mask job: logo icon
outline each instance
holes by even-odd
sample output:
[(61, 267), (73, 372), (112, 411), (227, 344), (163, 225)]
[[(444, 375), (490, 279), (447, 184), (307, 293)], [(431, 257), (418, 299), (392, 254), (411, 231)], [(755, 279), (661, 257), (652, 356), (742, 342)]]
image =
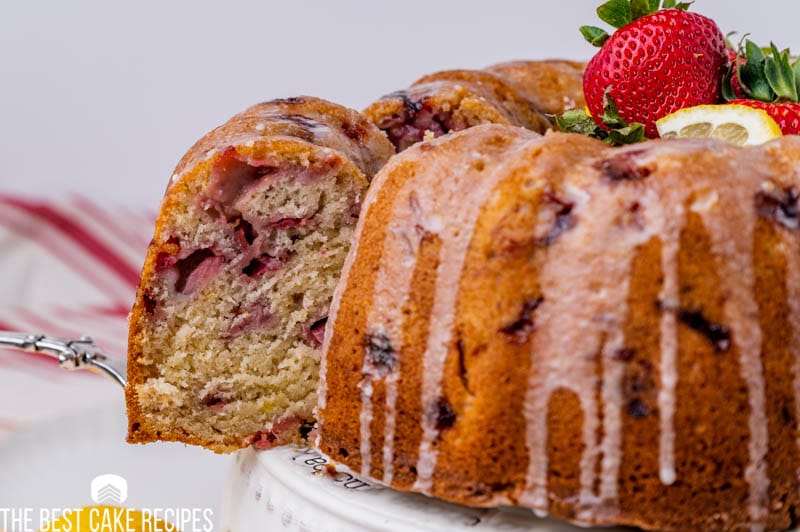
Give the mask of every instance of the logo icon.
[(121, 504), (127, 499), (128, 493), (128, 488), (126, 479), (120, 476), (112, 474), (104, 474), (94, 478), (91, 483), (91, 497), (94, 502), (98, 504), (108, 503), (115, 504)]

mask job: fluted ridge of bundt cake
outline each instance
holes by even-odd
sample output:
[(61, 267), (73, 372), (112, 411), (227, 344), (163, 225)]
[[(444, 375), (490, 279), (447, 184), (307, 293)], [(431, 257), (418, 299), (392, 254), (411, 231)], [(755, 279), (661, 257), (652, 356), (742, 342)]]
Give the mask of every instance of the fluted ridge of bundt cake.
[(543, 134), (551, 125), (545, 114), (561, 114), (565, 109), (584, 106), (582, 82), (584, 64), (570, 61), (551, 60), (546, 61), (516, 61), (495, 65), (482, 70), (447, 70), (427, 75), (414, 82), (409, 88), (388, 94), (365, 109), (365, 115), (386, 133), (397, 149), (401, 151), (422, 140), (485, 123), (493, 123), (520, 126)]
[(130, 321), (127, 403), (130, 442), (173, 440), (226, 452), (250, 445), (265, 447), (296, 440), (313, 423), (312, 410), (316, 400), (319, 354), (330, 299), (349, 246), (352, 231), (368, 181), (394, 151), (384, 134), (357, 112), (316, 98), (304, 97), (266, 102), (249, 108), (198, 141), (178, 164), (167, 190), (148, 251)]
[(567, 110), (576, 108), (580, 109), (586, 106), (583, 91), (583, 75), (586, 64), (580, 61), (556, 60), (521, 60), (499, 63), (485, 68), (486, 71), (500, 77), (513, 87), (541, 113), (555, 115), (559, 115)]
[(391, 486), (474, 506), (521, 505), (583, 524), (623, 524), (669, 530), (783, 529), (798, 523), (798, 403), (800, 391), (800, 140), (788, 136), (759, 147), (740, 148), (718, 141), (657, 141), (616, 149), (586, 137), (559, 133), (542, 136), (522, 129), (498, 125), (483, 125), (414, 146), (391, 159), (372, 182), (332, 306), (323, 351), (318, 416), (320, 450), (357, 471)]

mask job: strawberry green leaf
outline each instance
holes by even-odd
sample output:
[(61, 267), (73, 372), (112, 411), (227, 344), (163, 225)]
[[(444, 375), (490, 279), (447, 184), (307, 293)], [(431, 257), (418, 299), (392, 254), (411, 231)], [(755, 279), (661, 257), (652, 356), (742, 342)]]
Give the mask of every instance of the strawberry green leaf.
[(572, 109), (565, 111), (561, 116), (553, 115), (551, 117), (555, 122), (559, 130), (563, 132), (576, 133), (596, 138), (601, 130), (599, 126), (589, 117), (583, 109)]
[(640, 18), (654, 13), (658, 8), (659, 1), (645, 0), (630, 0), (631, 11), (632, 15), (632, 20), (636, 20)]
[(628, 144), (644, 141), (645, 129), (643, 124), (636, 122), (630, 124), (623, 118), (619, 114), (618, 109), (608, 90), (604, 96), (604, 112), (600, 118), (603, 123), (609, 130), (608, 132), (609, 138), (603, 140), (611, 145)]
[(600, 117), (601, 121), (609, 128), (625, 128), (628, 124), (619, 114), (618, 109), (614, 101), (607, 90), (604, 99), (604, 113)]
[[(628, 124), (616, 114), (616, 106), (610, 106), (603, 115), (605, 126), (612, 128), (608, 130), (602, 128), (582, 109), (575, 109), (567, 110), (561, 116), (547, 115), (553, 120), (560, 131), (568, 133), (576, 133), (595, 138), (613, 146), (625, 144), (630, 144), (643, 141), (645, 132), (644, 125), (639, 123)], [(620, 127), (612, 127), (612, 125)]]
[(600, 47), (608, 40), (609, 36), (605, 31), (600, 28), (592, 26), (583, 26), (579, 29), (581, 33), (588, 42), (594, 46)]
[(745, 54), (746, 60), (745, 64), (738, 66), (738, 74), (744, 91), (747, 96), (753, 99), (764, 101), (773, 101), (773, 92), (765, 73), (765, 66), (766, 58), (759, 46), (747, 39), (745, 49)]
[(799, 97), (800, 95), (800, 59), (794, 61), (794, 63), (792, 68), (794, 73), (795, 79), (796, 90), (797, 90)]
[[(800, 98), (800, 66), (793, 59), (788, 49), (779, 50), (773, 42), (769, 47), (760, 47), (755, 43), (747, 39), (745, 35), (740, 42), (737, 53), (738, 59), (734, 61), (740, 87), (747, 98), (765, 102), (793, 102), (797, 103)], [(731, 86), (733, 74), (730, 70), (723, 79), (723, 96), (727, 101), (736, 87)]]
[(788, 49), (780, 52), (774, 44), (771, 44), (771, 54), (765, 59), (764, 70), (765, 75), (769, 84), (779, 101), (786, 101), (797, 102), (798, 96), (794, 72), (789, 63), (789, 53)]
[(724, 101), (729, 102), (737, 99), (737, 96), (734, 92), (732, 87), (733, 79), (733, 74), (737, 71), (737, 67), (732, 64), (727, 70), (723, 78), (722, 86), (721, 88)]
[(676, 0), (664, 0), (662, 4), (662, 9), (666, 9), (675, 8), (676, 4)]
[(607, 23), (615, 28), (620, 28), (628, 24), (633, 21), (630, 0), (610, 0), (597, 8), (597, 13), (600, 19)]
[(608, 138), (603, 141), (613, 146), (619, 145), (630, 144), (641, 142), (645, 139), (645, 129), (643, 124), (639, 123), (634, 123), (621, 129), (613, 129), (608, 132)]
[(745, 57), (748, 62), (757, 63), (762, 62), (765, 58), (764, 50), (751, 40), (747, 39), (745, 43)]

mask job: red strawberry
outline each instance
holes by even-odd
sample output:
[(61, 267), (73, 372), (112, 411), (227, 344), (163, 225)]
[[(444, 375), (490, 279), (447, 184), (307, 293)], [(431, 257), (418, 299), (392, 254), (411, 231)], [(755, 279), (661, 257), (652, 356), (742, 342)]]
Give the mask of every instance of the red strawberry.
[(800, 134), (800, 103), (789, 102), (781, 103), (774, 103), (745, 99), (741, 99), (728, 102), (732, 104), (744, 105), (749, 107), (763, 110), (773, 118), (778, 124), (784, 135), (793, 134), (795, 135)]
[[(658, 137), (655, 121), (681, 108), (720, 102), (721, 80), (728, 64), (725, 39), (716, 24), (709, 18), (680, 9), (666, 9), (647, 14), (628, 23), (634, 16), (622, 17), (617, 16), (625, 2), (613, 0), (601, 6), (598, 12), (604, 20), (620, 28), (606, 40), (596, 32), (603, 32), (597, 28), (582, 27), (582, 33), (595, 44), (603, 43), (601, 50), (588, 63), (584, 77), (584, 91), (588, 107), (593, 117), (602, 116), (606, 95), (615, 102), (621, 117), (627, 121), (644, 123), (647, 137)], [(635, 10), (642, 2), (629, 2), (627, 15), (636, 15)], [(609, 6), (614, 9), (603, 12)]]

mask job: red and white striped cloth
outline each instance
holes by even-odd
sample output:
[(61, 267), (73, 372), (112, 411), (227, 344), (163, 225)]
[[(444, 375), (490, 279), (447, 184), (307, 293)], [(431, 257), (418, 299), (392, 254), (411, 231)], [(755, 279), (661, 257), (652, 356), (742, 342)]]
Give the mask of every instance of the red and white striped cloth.
[[(143, 209), (106, 205), (78, 196), (52, 201), (0, 194), (0, 330), (45, 334), (74, 339), (87, 333), (111, 356), (125, 357), (126, 353), (127, 318), (134, 296), (145, 251), (152, 234), (155, 213)], [(0, 436), (34, 422), (92, 407), (121, 392), (118, 386), (102, 377), (86, 372), (65, 372), (49, 357), (0, 349)]]

